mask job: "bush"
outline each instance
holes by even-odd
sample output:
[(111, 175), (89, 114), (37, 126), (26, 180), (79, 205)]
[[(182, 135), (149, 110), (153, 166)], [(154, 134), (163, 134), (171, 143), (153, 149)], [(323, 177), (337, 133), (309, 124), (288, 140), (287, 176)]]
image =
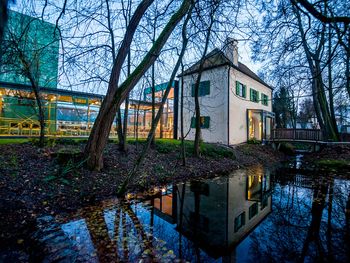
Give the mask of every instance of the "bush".
[(247, 144), (260, 144), (263, 142), (260, 140), (256, 140), (258, 139), (254, 138), (249, 140), (248, 139)]
[(66, 164), (71, 161), (76, 162), (77, 162), (81, 161), (83, 154), (81, 150), (77, 148), (61, 148), (63, 149), (59, 149), (54, 155), (57, 159), (57, 162), (60, 164)]

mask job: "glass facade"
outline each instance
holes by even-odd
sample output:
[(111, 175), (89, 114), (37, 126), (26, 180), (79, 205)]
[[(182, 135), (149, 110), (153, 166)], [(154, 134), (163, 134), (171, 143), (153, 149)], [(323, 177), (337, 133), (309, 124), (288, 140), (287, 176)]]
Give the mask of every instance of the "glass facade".
[(270, 139), (273, 126), (274, 122), (274, 113), (256, 109), (248, 109), (247, 112), (247, 116), (248, 136), (248, 140), (256, 140), (261, 141)]
[[(91, 130), (99, 111), (103, 96), (96, 95), (87, 93), (75, 92), (64, 90), (47, 88), (42, 90), (41, 95), (41, 99), (45, 116), (46, 135), (51, 136), (66, 137), (80, 137), (89, 136)], [(38, 109), (34, 94), (31, 90), (30, 86), (7, 84), (0, 85), (0, 136), (38, 136), (40, 133), (40, 125), (38, 117)], [(152, 103), (149, 101), (130, 100), (128, 115), (128, 121), (127, 136), (130, 137), (146, 138), (151, 128), (152, 118)], [(175, 121), (174, 110), (174, 97), (167, 99), (160, 122), (156, 130), (156, 138), (173, 138)], [(110, 137), (117, 137), (117, 121), (115, 120), (111, 130)], [(160, 104), (158, 101), (155, 105), (155, 111), (158, 111)], [(123, 120), (125, 110), (121, 110)]]

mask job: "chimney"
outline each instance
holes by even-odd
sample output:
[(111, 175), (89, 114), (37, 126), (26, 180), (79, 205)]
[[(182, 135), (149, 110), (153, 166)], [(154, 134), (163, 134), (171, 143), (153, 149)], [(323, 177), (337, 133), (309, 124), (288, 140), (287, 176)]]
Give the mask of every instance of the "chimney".
[(225, 40), (224, 44), (223, 51), (226, 57), (236, 66), (238, 66), (238, 41), (235, 39), (229, 37)]

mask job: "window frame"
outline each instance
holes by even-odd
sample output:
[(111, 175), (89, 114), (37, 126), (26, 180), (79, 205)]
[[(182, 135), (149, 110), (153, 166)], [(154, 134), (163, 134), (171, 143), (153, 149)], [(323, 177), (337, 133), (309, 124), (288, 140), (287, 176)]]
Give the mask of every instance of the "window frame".
[(263, 93), (261, 93), (261, 103), (266, 106), (268, 106), (268, 99), (269, 101), (268, 95), (267, 95)]
[[(259, 91), (256, 90), (252, 88), (250, 88), (250, 101), (257, 103), (259, 102)], [(254, 98), (254, 93), (256, 96), (255, 100)]]
[(256, 202), (252, 204), (249, 208), (249, 220), (256, 216), (257, 215), (259, 210), (258, 203)]
[[(204, 80), (206, 81), (201, 81), (199, 84), (199, 92), (198, 96), (200, 97), (204, 97), (205, 96), (210, 95), (210, 91), (211, 81), (209, 80)], [(195, 97), (195, 93), (194, 88), (195, 84), (192, 84), (191, 89), (191, 97)]]
[(246, 89), (247, 91), (246, 85), (245, 85), (242, 83), (236, 80), (236, 95), (243, 98), (246, 98)]
[[(239, 229), (241, 229), (245, 224), (245, 211), (244, 211), (241, 213), (236, 217), (235, 216), (234, 223), (234, 231), (235, 233), (239, 231)], [(238, 224), (238, 220), (240, 219), (240, 224)]]
[[(201, 129), (209, 129), (210, 127), (210, 116), (200, 116), (201, 120)], [(196, 117), (194, 116), (192, 117), (191, 118), (191, 128), (195, 128), (195, 123)]]

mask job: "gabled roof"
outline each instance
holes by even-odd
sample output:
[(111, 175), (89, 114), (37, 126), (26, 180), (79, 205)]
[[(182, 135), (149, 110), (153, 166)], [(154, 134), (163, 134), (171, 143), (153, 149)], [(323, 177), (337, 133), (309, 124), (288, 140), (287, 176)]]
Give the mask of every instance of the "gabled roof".
[[(212, 69), (227, 65), (239, 71), (267, 87), (271, 89), (273, 89), (273, 88), (256, 75), (253, 71), (250, 70), (247, 66), (240, 62), (238, 62), (238, 66), (234, 65), (226, 56), (223, 51), (217, 48), (214, 49), (214, 50), (207, 54), (205, 58), (203, 71)], [(183, 76), (190, 75), (198, 72), (200, 63), (200, 61), (199, 61), (179, 75), (180, 77)]]

